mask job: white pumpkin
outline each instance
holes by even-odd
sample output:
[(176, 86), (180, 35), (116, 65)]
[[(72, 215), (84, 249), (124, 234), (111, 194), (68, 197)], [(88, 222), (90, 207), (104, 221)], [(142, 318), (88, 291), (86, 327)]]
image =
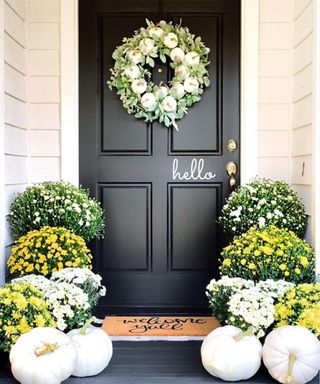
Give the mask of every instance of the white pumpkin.
[(77, 358), (77, 351), (69, 337), (57, 329), (46, 327), (33, 328), (30, 332), (21, 335), (10, 351), (10, 358), (12, 374), (21, 384), (59, 384), (68, 378), (72, 373), (76, 364)]
[(225, 326), (216, 329), (209, 334), (204, 340), (201, 347), (201, 357), (204, 368), (212, 375), (227, 381), (238, 381), (248, 379), (255, 375), (261, 366), (262, 350), (262, 346), (259, 340), (249, 332), (242, 332), (239, 328), (232, 326)]
[(298, 326), (283, 326), (272, 331), (266, 338), (263, 350), (263, 361), (269, 372), (272, 377), (281, 383), (288, 384), (294, 383), (297, 384), (303, 384), (312, 380), (317, 374), (320, 369), (320, 342), (315, 335), (311, 333), (308, 329)]
[(113, 348), (111, 340), (107, 333), (100, 328), (94, 327), (88, 327), (94, 319), (90, 319), (82, 328), (70, 331), (68, 335), (76, 347), (78, 354), (77, 362), (71, 375), (78, 377), (84, 377), (96, 375), (103, 371), (108, 365), (111, 359), (113, 352)]

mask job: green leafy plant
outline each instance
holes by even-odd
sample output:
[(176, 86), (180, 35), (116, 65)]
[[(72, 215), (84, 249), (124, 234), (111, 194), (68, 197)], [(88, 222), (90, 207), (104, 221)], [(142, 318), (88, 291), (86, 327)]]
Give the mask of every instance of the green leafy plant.
[(232, 277), (239, 277), (256, 281), (270, 279), (278, 280), (283, 279), (294, 283), (311, 282), (315, 280), (315, 255), (313, 249), (303, 240), (298, 237), (294, 232), (272, 226), (261, 228), (253, 227), (247, 232), (235, 238), (231, 244), (224, 248), (221, 254), (222, 258), (221, 273)]
[(17, 238), (25, 234), (31, 230), (38, 229), (44, 226), (51, 226), (64, 227), (81, 236), (87, 241), (96, 237), (102, 237), (104, 232), (104, 215), (99, 203), (89, 196), (89, 191), (80, 187), (80, 189), (69, 183), (61, 182), (44, 182), (27, 188), (25, 191), (17, 195), (11, 206), (11, 211), (9, 219), (12, 235)]
[(11, 347), (17, 340), (21, 334), (29, 332), (32, 329), (36, 327), (54, 327), (55, 323), (53, 318), (43, 297), (42, 292), (35, 287), (27, 283), (18, 284), (16, 283), (10, 283), (0, 288), (0, 348), (4, 351), (10, 351)]
[[(188, 28), (178, 25), (174, 25), (163, 20), (156, 24), (147, 20), (147, 27), (135, 31), (132, 37), (123, 39), (123, 44), (117, 47), (113, 53), (115, 64), (111, 71), (111, 77), (108, 83), (110, 89), (115, 88), (125, 109), (130, 114), (134, 114), (138, 118), (142, 118), (147, 122), (158, 121), (168, 127), (172, 125), (177, 129), (176, 120), (181, 119), (187, 112), (188, 108), (201, 99), (204, 88), (209, 86), (210, 82), (207, 67), (209, 63), (208, 55), (210, 51), (201, 40), (201, 37), (196, 37), (189, 32)], [(170, 65), (173, 71), (173, 77), (168, 86), (164, 84), (154, 84), (151, 80), (152, 75), (149, 69), (154, 67), (157, 57), (165, 64), (168, 58), (172, 59)]]
[(7, 262), (10, 274), (17, 276), (21, 276), (29, 274), (40, 274), (45, 276), (49, 276), (53, 273), (66, 267), (72, 267), (91, 268), (92, 256), (83, 238), (64, 228), (50, 227), (44, 227), (39, 230), (30, 231), (26, 235), (19, 238), (13, 245), (10, 256)]
[(304, 207), (297, 195), (287, 183), (283, 181), (274, 181), (266, 179), (256, 178), (251, 182), (237, 188), (228, 198), (222, 210), (221, 215), (218, 221), (223, 227), (225, 231), (234, 235), (239, 235), (247, 231), (250, 227), (255, 226), (264, 227), (270, 225), (274, 225), (280, 228), (286, 228), (296, 233), (299, 237), (303, 237), (306, 227), (306, 215)]

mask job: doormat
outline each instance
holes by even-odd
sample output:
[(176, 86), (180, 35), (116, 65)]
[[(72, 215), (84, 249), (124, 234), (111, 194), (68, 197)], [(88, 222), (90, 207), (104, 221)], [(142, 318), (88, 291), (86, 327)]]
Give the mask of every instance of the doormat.
[(207, 336), (211, 331), (220, 326), (219, 322), (214, 317), (198, 317), (190, 316), (188, 317), (172, 316), (165, 317), (161, 316), (157, 317), (141, 316), (111, 316), (105, 318), (102, 327), (110, 336), (193, 336)]

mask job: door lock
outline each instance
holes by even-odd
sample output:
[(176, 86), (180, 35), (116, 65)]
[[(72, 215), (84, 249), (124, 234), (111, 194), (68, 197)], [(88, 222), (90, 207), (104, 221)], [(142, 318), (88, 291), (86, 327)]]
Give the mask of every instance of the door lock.
[(237, 147), (237, 143), (235, 139), (232, 138), (228, 140), (227, 144), (227, 148), (230, 153), (232, 153), (236, 151)]
[(235, 176), (236, 176), (238, 169), (237, 165), (235, 162), (231, 161), (226, 165), (226, 169), (227, 173), (228, 174), (230, 179), (229, 180), (229, 185), (231, 190), (235, 188), (236, 182)]

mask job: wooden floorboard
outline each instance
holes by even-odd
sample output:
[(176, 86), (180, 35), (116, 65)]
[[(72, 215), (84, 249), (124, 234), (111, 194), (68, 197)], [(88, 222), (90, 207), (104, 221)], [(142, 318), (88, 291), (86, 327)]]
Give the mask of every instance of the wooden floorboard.
[[(114, 342), (114, 353), (110, 364), (104, 372), (95, 377), (79, 379), (80, 378), (71, 378), (64, 382), (67, 384), (175, 384), (209, 384), (222, 383), (222, 381), (212, 377), (203, 369), (200, 359), (200, 348), (201, 342), (196, 341), (176, 342), (155, 341), (141, 342), (142, 341), (122, 342)], [(245, 383), (266, 384), (276, 383), (263, 368), (257, 375)], [(17, 382), (12, 378), (8, 368), (1, 371), (0, 376), (0, 384), (12, 384)], [(312, 380), (312, 384), (319, 384), (319, 378)]]

